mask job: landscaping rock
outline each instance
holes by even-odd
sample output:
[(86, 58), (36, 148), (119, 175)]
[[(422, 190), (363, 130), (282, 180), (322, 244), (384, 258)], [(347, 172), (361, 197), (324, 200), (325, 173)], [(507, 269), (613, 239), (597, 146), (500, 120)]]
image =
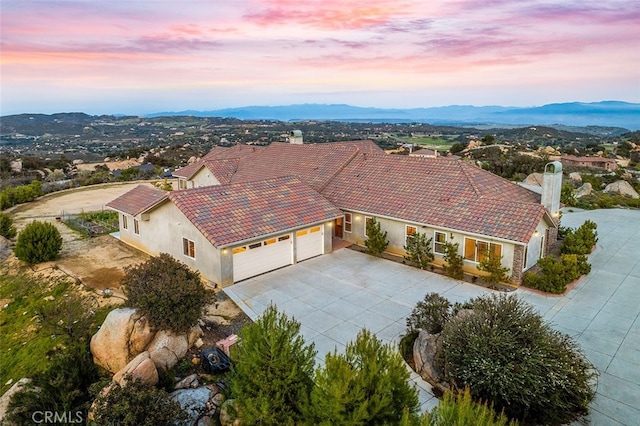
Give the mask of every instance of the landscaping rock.
[(196, 388), (199, 386), (198, 375), (196, 374), (192, 374), (179, 381), (175, 386), (174, 388), (175, 390), (192, 388)]
[(586, 182), (588, 183), (585, 183), (581, 186), (574, 192), (574, 196), (576, 199), (584, 196), (589, 195), (592, 193), (592, 187), (591, 183)]
[(154, 362), (157, 368), (170, 369), (176, 365), (179, 359), (183, 358), (186, 354), (189, 347), (187, 334), (178, 335), (168, 330), (162, 330), (157, 332), (154, 338), (150, 343), (147, 348), (150, 353), (151, 358)]
[(428, 382), (434, 385), (443, 379), (443, 372), (436, 366), (436, 354), (438, 346), (440, 343), (440, 333), (436, 334), (430, 334), (425, 330), (421, 330), (414, 343), (413, 350), (413, 355), (416, 371), (424, 379)]
[(197, 326), (191, 329), (189, 333), (177, 334), (170, 331), (154, 331), (146, 317), (138, 313), (135, 309), (127, 308), (120, 308), (112, 311), (108, 314), (99, 331), (92, 337), (90, 347), (95, 364), (113, 373), (120, 371), (133, 359), (143, 352), (148, 351), (151, 359), (155, 364), (156, 368), (170, 369), (177, 364), (178, 360), (185, 356), (187, 351), (202, 334), (201, 328)]
[(608, 193), (613, 193), (631, 197), (632, 198), (636, 199), (640, 198), (640, 196), (630, 184), (627, 181), (621, 180), (612, 183), (606, 186), (603, 192)]
[(580, 173), (576, 172), (573, 172), (568, 175), (573, 182), (580, 183), (582, 182), (582, 178)]
[(529, 185), (542, 186), (543, 177), (542, 173), (533, 173), (529, 175), (525, 179), (524, 183), (528, 184)]
[(25, 386), (31, 382), (31, 378), (22, 378), (10, 387), (0, 398), (0, 424), (4, 424), (4, 418), (6, 417), (8, 405), (12, 396), (17, 393), (21, 391)]
[(200, 420), (207, 416), (209, 421), (215, 414), (215, 408), (213, 411), (209, 406), (209, 400), (213, 397), (211, 390), (206, 387), (201, 387), (194, 389), (181, 389), (173, 392), (169, 395), (171, 399), (178, 402), (185, 413), (189, 416), (189, 420), (180, 423), (184, 425), (194, 426), (200, 424), (212, 424), (205, 420), (204, 423), (200, 423)]
[(158, 373), (154, 361), (150, 358), (150, 354), (148, 351), (144, 351), (137, 356), (132, 360), (121, 370), (116, 373), (113, 378), (113, 381), (118, 383), (124, 387), (128, 380), (139, 380), (147, 384), (154, 386), (158, 383), (159, 379)]

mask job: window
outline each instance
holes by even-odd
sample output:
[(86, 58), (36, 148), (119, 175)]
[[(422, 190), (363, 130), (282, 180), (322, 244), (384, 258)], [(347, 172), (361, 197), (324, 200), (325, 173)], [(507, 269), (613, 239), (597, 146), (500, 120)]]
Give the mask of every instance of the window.
[(352, 229), (352, 217), (351, 213), (345, 213), (344, 222), (344, 231), (350, 233)]
[(248, 246), (249, 249), (254, 249), (258, 248), (262, 246), (262, 242), (257, 242), (259, 243), (255, 243)]
[(319, 226), (315, 227), (314, 227), (310, 229), (310, 233), (315, 233), (320, 231), (321, 229), (321, 227)]
[(187, 189), (187, 184), (186, 180), (183, 179), (179, 179), (179, 189)]
[(195, 246), (194, 241), (192, 241), (186, 238), (183, 238), (183, 254), (186, 256), (191, 258), (195, 258)]
[(434, 253), (441, 254), (445, 254), (446, 249), (445, 245), (447, 241), (447, 237), (446, 233), (435, 231), (434, 240)]
[(364, 236), (367, 237), (367, 228), (369, 223), (372, 219), (372, 217), (365, 217), (364, 224)]
[(128, 229), (128, 222), (127, 218), (123, 213), (122, 218), (123, 229)]
[(284, 235), (279, 237), (278, 236), (278, 241), (284, 241), (289, 239), (290, 237), (290, 235)]
[(409, 239), (414, 237), (417, 232), (417, 227), (409, 225), (406, 225), (405, 228), (405, 244)]
[(140, 233), (139, 225), (139, 221), (136, 219), (134, 219), (134, 233), (139, 235)]
[(465, 238), (464, 253), (464, 259), (475, 262), (479, 262), (483, 260), (488, 252), (488, 250), (492, 250), (497, 256), (501, 256), (502, 245), (485, 241), (469, 238)]
[(274, 244), (278, 241), (277, 240), (276, 238), (273, 238), (269, 239), (265, 241), (264, 240), (264, 245), (269, 245)]
[(239, 247), (233, 248), (232, 253), (235, 254), (245, 252), (247, 250), (246, 246), (242, 246), (244, 247)]
[(540, 252), (540, 258), (543, 258), (544, 256), (544, 249), (545, 249), (544, 245), (545, 239), (543, 235), (540, 240), (540, 249), (539, 254)]
[(528, 250), (528, 246), (525, 246), (524, 249), (523, 269), (524, 270), (528, 269), (527, 268), (527, 262)]
[(302, 231), (298, 231), (296, 234), (297, 237), (301, 237), (302, 236), (307, 235), (308, 231), (309, 230), (300, 230)]

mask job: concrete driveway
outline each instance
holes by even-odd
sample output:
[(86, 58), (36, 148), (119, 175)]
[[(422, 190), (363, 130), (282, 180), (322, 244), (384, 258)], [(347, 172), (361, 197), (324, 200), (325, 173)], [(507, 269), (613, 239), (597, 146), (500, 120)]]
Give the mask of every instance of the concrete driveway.
[[(430, 292), (438, 292), (453, 302), (464, 301), (491, 291), (484, 288), (343, 248), (331, 254), (311, 259), (234, 285), (224, 290), (251, 318), (256, 319), (271, 302), (301, 323), (301, 330), (306, 340), (315, 342), (319, 362), (323, 361), (325, 354), (336, 349), (342, 351), (348, 342), (354, 340), (359, 330), (366, 327), (385, 342), (396, 344), (406, 328), (405, 320), (417, 302)], [(564, 213), (562, 225), (576, 227), (589, 218), (598, 224), (599, 241), (596, 250), (590, 257), (592, 271), (566, 297), (543, 296), (521, 288), (514, 293), (529, 302), (558, 329), (575, 337), (600, 372), (597, 397), (592, 405), (591, 425), (640, 424), (640, 211), (600, 210), (599, 211)], [(413, 372), (411, 379), (418, 388), (422, 409), (427, 410), (438, 404), (428, 384)]]

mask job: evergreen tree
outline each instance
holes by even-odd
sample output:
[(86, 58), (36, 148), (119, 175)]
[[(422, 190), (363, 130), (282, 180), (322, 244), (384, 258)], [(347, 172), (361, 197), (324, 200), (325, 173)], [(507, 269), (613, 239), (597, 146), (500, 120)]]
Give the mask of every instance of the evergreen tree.
[(313, 384), (312, 378), (316, 352), (313, 344), (307, 345), (300, 333), (300, 323), (277, 311), (274, 306), (270, 306), (255, 323), (244, 326), (239, 333), (240, 343), (232, 347), (232, 357), (235, 362), (230, 378), (231, 397), (235, 399), (238, 415), (244, 425), (292, 425), (302, 423)]
[(365, 241), (365, 245), (367, 248), (367, 253), (372, 255), (379, 256), (385, 251), (389, 243), (387, 239), (387, 231), (382, 232), (380, 224), (375, 218), (371, 218), (366, 222), (367, 238)]
[(481, 271), (488, 272), (489, 276), (483, 276), (482, 279), (488, 283), (495, 284), (501, 282), (505, 282), (509, 280), (507, 273), (509, 272), (509, 268), (503, 267), (501, 262), (503, 257), (493, 250), (488, 249), (476, 268)]
[(463, 269), (463, 260), (462, 256), (458, 253), (459, 245), (458, 243), (453, 244), (448, 241), (445, 245), (445, 252), (444, 259), (446, 263), (443, 268), (447, 276), (457, 279), (462, 280), (464, 276)]
[(57, 256), (62, 247), (62, 238), (59, 231), (53, 224), (46, 222), (34, 221), (27, 225), (19, 235), (14, 251), (17, 258), (30, 264), (54, 260)]
[(377, 425), (398, 424), (403, 417), (403, 412), (414, 416), (418, 409), (418, 401), (417, 390), (408, 384), (409, 373), (400, 354), (388, 345), (384, 344), (366, 329), (358, 334), (356, 341), (347, 345), (345, 354), (333, 353), (326, 356), (325, 365), (316, 372), (315, 386), (311, 394), (311, 402), (310, 413), (307, 420), (308, 424), (336, 425)]
[(404, 248), (407, 253), (404, 257), (410, 264), (419, 268), (424, 269), (428, 267), (430, 262), (434, 261), (434, 256), (432, 250), (432, 238), (427, 238), (426, 234), (416, 232), (415, 234), (407, 236), (407, 240)]
[(2, 236), (9, 239), (14, 238), (17, 234), (17, 232), (12, 219), (8, 214), (2, 213), (0, 211), (0, 236)]

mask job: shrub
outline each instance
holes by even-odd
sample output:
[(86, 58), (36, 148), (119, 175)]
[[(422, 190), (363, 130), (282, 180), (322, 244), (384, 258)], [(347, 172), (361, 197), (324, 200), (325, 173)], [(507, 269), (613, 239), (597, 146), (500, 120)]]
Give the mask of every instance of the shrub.
[(421, 424), (436, 426), (447, 426), (451, 425), (462, 426), (517, 426), (518, 422), (507, 418), (502, 411), (499, 415), (486, 403), (480, 403), (473, 401), (469, 388), (465, 388), (463, 392), (457, 393), (449, 391), (445, 393), (439, 404), (421, 418)]
[(570, 337), (552, 329), (532, 307), (519, 299), (505, 295), (490, 295), (471, 300), (473, 310), (469, 314), (451, 319), (445, 326), (442, 333), (442, 345), (438, 350), (437, 356), (444, 360), (445, 377), (457, 388), (469, 387), (474, 399), (486, 401), (510, 417), (528, 423), (557, 424), (566, 423), (588, 412), (588, 405), (595, 393), (592, 387), (592, 381), (597, 373)]
[(99, 395), (96, 399), (96, 407), (93, 411), (95, 425), (143, 426), (173, 425), (182, 420), (187, 420), (187, 415), (181, 408), (179, 403), (170, 399), (166, 391), (146, 384), (138, 380), (129, 380), (124, 387), (115, 382), (108, 395)]
[(571, 254), (586, 255), (590, 254), (598, 240), (597, 235), (597, 224), (589, 220), (588, 220), (575, 230), (571, 228), (567, 229), (562, 246), (561, 246), (560, 250), (562, 254)]
[(348, 344), (344, 355), (337, 352), (326, 354), (325, 365), (316, 372), (315, 381), (316, 385), (311, 394), (311, 412), (307, 417), (307, 423), (329, 425), (336, 424), (367, 425), (398, 424), (405, 408), (410, 415), (417, 412), (419, 404), (416, 389), (408, 383), (409, 373), (400, 354), (389, 346), (384, 344), (367, 330), (362, 330), (353, 342)]
[(431, 248), (432, 242), (432, 238), (427, 239), (426, 234), (416, 232), (414, 235), (408, 236), (404, 248), (407, 253), (404, 257), (410, 264), (421, 269), (426, 269), (430, 263), (435, 259)]
[(446, 263), (443, 268), (447, 276), (457, 279), (461, 280), (464, 276), (463, 269), (463, 257), (458, 253), (459, 245), (458, 243), (453, 244), (448, 241), (445, 245), (445, 250), (444, 259)]
[(367, 234), (367, 238), (365, 241), (365, 245), (367, 249), (367, 253), (372, 255), (379, 256), (385, 251), (389, 243), (387, 239), (387, 231), (382, 232), (380, 224), (375, 218), (367, 219), (366, 228)]
[(26, 262), (32, 264), (54, 260), (57, 256), (62, 247), (62, 238), (59, 231), (53, 224), (46, 222), (34, 221), (27, 225), (18, 236), (14, 251), (17, 258)]
[(196, 324), (206, 305), (214, 300), (214, 296), (212, 292), (204, 288), (198, 272), (192, 270), (184, 264), (176, 260), (168, 254), (163, 253), (158, 257), (154, 257), (143, 263), (125, 268), (125, 274), (121, 282), (125, 294), (128, 299), (127, 304), (137, 309), (148, 318), (150, 322), (155, 328), (171, 330), (175, 332), (184, 332)]
[(73, 419), (85, 419), (91, 401), (90, 386), (99, 379), (86, 339), (73, 344), (64, 351), (55, 353), (52, 358), (50, 366), (42, 372), (35, 375), (31, 383), (11, 398), (8, 408), (8, 421), (17, 424), (33, 424), (32, 414), (37, 411), (46, 411), (62, 413), (67, 413)]
[(8, 239), (14, 238), (17, 234), (16, 228), (13, 224), (12, 218), (7, 214), (0, 212), (0, 235)]
[(552, 256), (548, 256), (538, 261), (538, 265), (540, 269), (540, 274), (536, 274), (532, 272), (525, 273), (523, 277), (523, 285), (529, 287), (556, 294), (560, 294), (565, 291), (568, 284), (581, 276), (589, 273), (591, 269), (591, 265), (587, 262), (586, 256), (573, 254), (562, 254), (559, 260)]
[(477, 269), (481, 271), (488, 272), (489, 276), (483, 276), (482, 278), (485, 282), (493, 284), (509, 281), (508, 273), (510, 269), (506, 267), (502, 267), (502, 259), (503, 257), (493, 250), (487, 250), (484, 257), (480, 261)]
[(231, 354), (235, 362), (230, 378), (230, 396), (235, 399), (242, 424), (280, 425), (301, 423), (304, 419), (304, 411), (307, 407), (313, 384), (312, 378), (316, 352), (313, 344), (307, 346), (304, 339), (299, 333), (301, 324), (278, 311), (271, 305), (255, 323), (244, 326), (239, 333), (240, 343), (233, 346)]
[(422, 330), (426, 330), (428, 333), (433, 334), (441, 332), (444, 325), (451, 316), (451, 310), (452, 306), (448, 299), (441, 296), (437, 293), (430, 293), (424, 296), (424, 300), (418, 302), (406, 321), (407, 325), (407, 331), (412, 332)]

